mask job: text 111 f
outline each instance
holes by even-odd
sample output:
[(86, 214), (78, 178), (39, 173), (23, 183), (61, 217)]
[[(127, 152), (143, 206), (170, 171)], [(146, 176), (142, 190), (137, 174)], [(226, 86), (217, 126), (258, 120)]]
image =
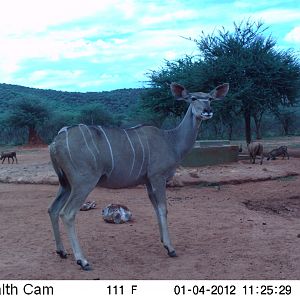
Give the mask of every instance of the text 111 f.
[[(110, 286), (107, 286), (109, 296), (110, 295), (124, 295), (125, 290), (123, 285), (117, 286), (119, 285), (113, 285), (115, 286), (108, 285)], [(132, 284), (130, 293), (133, 294), (137, 291), (137, 285), (133, 285)]]

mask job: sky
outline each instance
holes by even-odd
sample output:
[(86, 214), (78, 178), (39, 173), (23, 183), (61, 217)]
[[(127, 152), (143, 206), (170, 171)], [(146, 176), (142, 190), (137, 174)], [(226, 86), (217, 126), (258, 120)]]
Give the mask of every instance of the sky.
[(277, 45), (282, 49), (292, 48), (300, 52), (300, 0), (218, 0), (189, 0), (185, 1), (169, 0), (149, 1), (135, 0), (0, 0), (0, 83), (14, 84), (37, 88), (83, 92), (97, 92), (125, 88), (135, 88), (147, 86), (147, 74), (151, 70), (158, 70), (164, 66), (166, 60), (175, 60), (188, 55), (197, 55), (197, 48), (195, 43), (182, 37), (198, 39), (202, 32), (209, 34), (223, 26), (227, 29), (232, 29), (234, 21), (238, 23), (243, 20), (263, 21), (269, 28), (266, 34), (271, 34), (277, 41)]

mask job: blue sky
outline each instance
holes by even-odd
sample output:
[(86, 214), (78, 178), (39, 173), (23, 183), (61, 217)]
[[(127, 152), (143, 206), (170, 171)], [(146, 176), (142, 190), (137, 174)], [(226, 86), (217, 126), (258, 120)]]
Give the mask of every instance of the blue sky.
[(198, 38), (202, 30), (208, 34), (222, 26), (231, 29), (234, 21), (238, 22), (244, 19), (260, 20), (270, 27), (267, 33), (272, 35), (278, 42), (280, 48), (293, 48), (300, 52), (300, 0), (280, 0), (189, 0), (185, 1), (167, 0), (152, 1), (124, 0), (16, 0), (1, 0), (0, 19), (0, 83), (16, 84), (38, 88), (46, 88), (67, 91), (100, 91), (144, 86), (147, 79), (146, 73), (150, 70), (156, 70), (163, 66), (165, 59), (172, 60), (188, 55), (197, 55), (196, 44), (181, 37)]

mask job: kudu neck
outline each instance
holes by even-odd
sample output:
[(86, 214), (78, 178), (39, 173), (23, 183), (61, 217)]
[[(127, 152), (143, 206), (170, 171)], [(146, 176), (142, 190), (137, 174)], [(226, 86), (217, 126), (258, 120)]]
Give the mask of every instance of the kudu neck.
[(168, 131), (169, 141), (172, 145), (175, 152), (179, 159), (182, 159), (191, 149), (193, 147), (197, 137), (201, 121), (194, 116), (192, 112), (192, 106), (190, 105), (183, 119), (177, 127), (173, 129)]

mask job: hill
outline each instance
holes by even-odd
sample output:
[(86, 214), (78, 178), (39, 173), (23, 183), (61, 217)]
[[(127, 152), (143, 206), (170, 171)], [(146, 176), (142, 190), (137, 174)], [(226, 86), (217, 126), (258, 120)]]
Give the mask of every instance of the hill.
[(0, 109), (3, 113), (13, 101), (20, 99), (38, 99), (50, 105), (54, 110), (70, 110), (70, 108), (77, 109), (87, 104), (95, 104), (101, 103), (109, 111), (115, 115), (126, 114), (126, 111), (131, 110), (139, 101), (141, 94), (146, 90), (139, 88), (121, 89), (117, 90), (100, 92), (88, 92), (84, 93), (78, 92), (68, 92), (45, 89), (38, 89), (15, 85), (1, 83), (0, 86)]

